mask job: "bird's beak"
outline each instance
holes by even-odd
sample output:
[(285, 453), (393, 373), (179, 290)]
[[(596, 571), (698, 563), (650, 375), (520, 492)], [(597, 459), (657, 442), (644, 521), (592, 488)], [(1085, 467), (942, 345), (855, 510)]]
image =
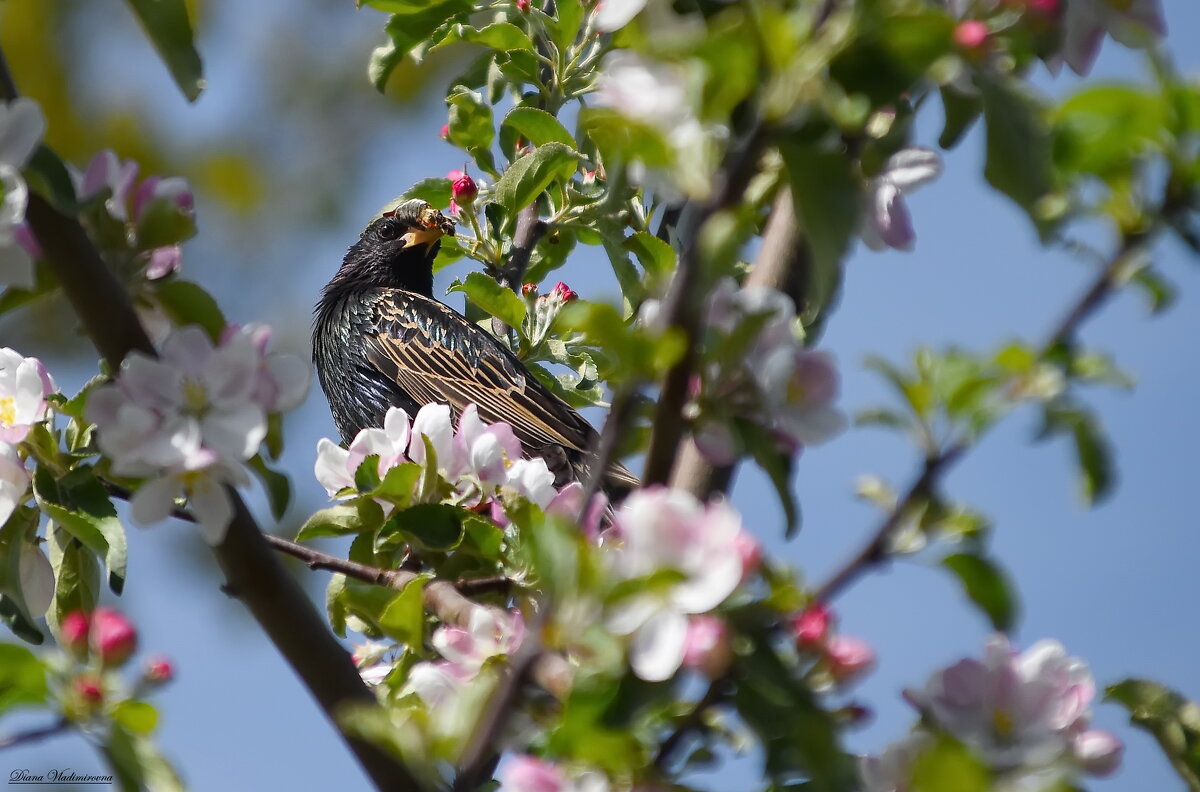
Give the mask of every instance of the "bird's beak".
[(418, 221), (419, 227), (405, 234), (401, 238), (404, 242), (404, 249), (421, 245), (429, 247), (443, 236), (454, 232), (454, 221), (427, 204), (421, 211)]

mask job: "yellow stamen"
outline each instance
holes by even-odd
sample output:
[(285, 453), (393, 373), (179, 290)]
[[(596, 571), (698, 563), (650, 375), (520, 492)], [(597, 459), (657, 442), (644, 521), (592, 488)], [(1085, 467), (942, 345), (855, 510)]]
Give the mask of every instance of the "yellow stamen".
[(12, 397), (4, 397), (0, 399), (0, 424), (11, 426), (15, 424), (16, 414), (15, 399)]
[(1003, 739), (1010, 737), (1015, 732), (1015, 723), (1011, 714), (1004, 710), (997, 709), (992, 712), (993, 726), (997, 736)]
[(183, 390), (183, 397), (185, 409), (190, 412), (198, 414), (203, 412), (208, 408), (209, 404), (206, 390), (202, 384), (189, 379), (185, 379), (182, 386)]

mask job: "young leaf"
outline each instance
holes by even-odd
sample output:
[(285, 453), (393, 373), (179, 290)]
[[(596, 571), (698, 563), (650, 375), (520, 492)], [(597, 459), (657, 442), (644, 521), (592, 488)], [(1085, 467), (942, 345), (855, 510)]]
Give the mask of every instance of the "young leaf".
[(25, 647), (16, 644), (0, 643), (0, 713), (4, 713), (13, 708), (20, 706), (41, 705), (45, 703), (49, 692), (45, 668), (39, 658)]
[(259, 478), (267, 494), (272, 514), (275, 520), (281, 520), (290, 502), (291, 488), (288, 476), (268, 467), (259, 454), (248, 461), (249, 467)]
[(512, 217), (521, 209), (535, 201), (552, 183), (569, 179), (578, 166), (579, 156), (572, 148), (561, 143), (553, 142), (537, 148), (533, 153), (522, 156), (507, 168), (494, 187), (494, 200), (508, 211)]
[(449, 288), (447, 292), (463, 292), (471, 302), (492, 316), (499, 318), (511, 327), (520, 328), (525, 318), (526, 308), (524, 301), (511, 290), (502, 286), (493, 279), (479, 272), (471, 272), (464, 282), (457, 282)]
[(33, 479), (34, 493), (43, 512), (95, 553), (103, 556), (109, 573), (109, 587), (117, 594), (121, 593), (126, 575), (127, 551), (125, 534), (104, 485), (97, 479), (91, 467), (82, 466), (70, 471), (58, 481), (47, 467), (38, 466)]
[(196, 324), (202, 327), (214, 341), (219, 339), (227, 324), (225, 317), (214, 299), (200, 286), (189, 281), (172, 279), (165, 281), (160, 281), (154, 291), (157, 301), (172, 323), (178, 325)]
[(306, 521), (297, 534), (297, 541), (306, 541), (313, 538), (325, 536), (337, 536), (354, 533), (359, 533), (377, 528), (383, 523), (383, 510), (371, 497), (360, 497), (316, 512)]
[(1008, 196), (1025, 210), (1043, 234), (1047, 229), (1036, 211), (1038, 201), (1052, 190), (1052, 157), (1050, 132), (1041, 103), (1014, 80), (1004, 80), (994, 77), (981, 77), (979, 81), (982, 93), (983, 109), (987, 132), (985, 176), (989, 184)]
[(1019, 608), (1009, 580), (1002, 570), (988, 559), (973, 554), (959, 553), (945, 557), (941, 563), (959, 579), (967, 595), (986, 615), (995, 629), (1002, 632), (1013, 630)]
[(205, 87), (200, 56), (195, 48), (192, 28), (188, 16), (185, 0), (126, 0), (168, 68), (177, 85), (189, 101), (195, 101)]
[(1105, 694), (1105, 700), (1119, 703), (1129, 710), (1131, 723), (1151, 734), (1159, 744), (1172, 766), (1185, 782), (1190, 790), (1200, 790), (1200, 705), (1159, 683), (1141, 679), (1129, 678), (1108, 687)]
[(553, 142), (561, 143), (573, 149), (577, 146), (574, 138), (554, 116), (538, 108), (530, 107), (515, 107), (505, 117), (501, 125), (501, 134), (504, 135), (504, 128), (508, 127), (527, 142), (536, 147), (540, 147)]
[(394, 596), (381, 612), (378, 621), (380, 628), (390, 637), (402, 644), (417, 649), (423, 648), (425, 618), (422, 594), (425, 580), (417, 578), (408, 583), (401, 591)]
[(448, 551), (457, 546), (462, 537), (464, 512), (460, 508), (444, 504), (427, 503), (416, 505), (396, 512), (385, 524), (380, 534), (380, 542), (384, 541), (395, 534), (400, 534), (404, 542), (411, 542), (425, 549), (436, 551)]
[(444, 0), (432, 4), (425, 2), (408, 3), (398, 2), (369, 2), (368, 4), (385, 11), (394, 12), (384, 29), (390, 40), (371, 54), (368, 70), (369, 79), (378, 92), (383, 92), (393, 71), (413, 49), (430, 37), (432, 33), (451, 19), (461, 14), (464, 20), (472, 5), (466, 0)]

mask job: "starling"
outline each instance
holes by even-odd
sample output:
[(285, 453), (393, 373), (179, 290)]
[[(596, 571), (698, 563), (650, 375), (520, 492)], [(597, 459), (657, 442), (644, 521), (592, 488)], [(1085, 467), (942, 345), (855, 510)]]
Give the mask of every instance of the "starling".
[[(544, 458), (560, 485), (585, 478), (598, 433), (581, 415), (542, 384), (502, 342), (432, 296), (432, 266), (443, 235), (454, 233), (454, 222), (420, 199), (405, 201), (372, 221), (347, 253), (339, 270), (321, 292), (313, 327), (313, 360), (339, 433), (347, 444), (365, 427), (381, 427), (387, 410), (394, 405), (413, 415), (423, 404), (447, 403), (456, 421), (467, 404), (476, 403), (482, 421), (510, 423), (527, 456)], [(638, 485), (636, 476), (616, 462), (607, 469), (602, 486), (614, 497)]]

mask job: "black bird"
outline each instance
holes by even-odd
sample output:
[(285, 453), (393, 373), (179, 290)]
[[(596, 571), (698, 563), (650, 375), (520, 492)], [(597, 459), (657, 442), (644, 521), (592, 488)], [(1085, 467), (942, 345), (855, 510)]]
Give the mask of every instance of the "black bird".
[[(544, 386), (501, 341), (432, 297), (432, 266), (443, 235), (454, 233), (454, 222), (423, 201), (413, 198), (372, 221), (344, 257), (342, 266), (322, 291), (316, 310), (313, 332), (313, 360), (337, 428), (347, 444), (365, 427), (381, 427), (388, 408), (396, 405), (412, 415), (425, 403), (447, 403), (456, 421), (467, 404), (475, 403), (483, 421), (511, 423), (527, 457), (544, 457), (559, 485), (586, 477), (597, 434), (593, 427), (577, 412)], [(615, 497), (638, 485), (637, 477), (617, 462), (605, 472), (604, 488)]]

